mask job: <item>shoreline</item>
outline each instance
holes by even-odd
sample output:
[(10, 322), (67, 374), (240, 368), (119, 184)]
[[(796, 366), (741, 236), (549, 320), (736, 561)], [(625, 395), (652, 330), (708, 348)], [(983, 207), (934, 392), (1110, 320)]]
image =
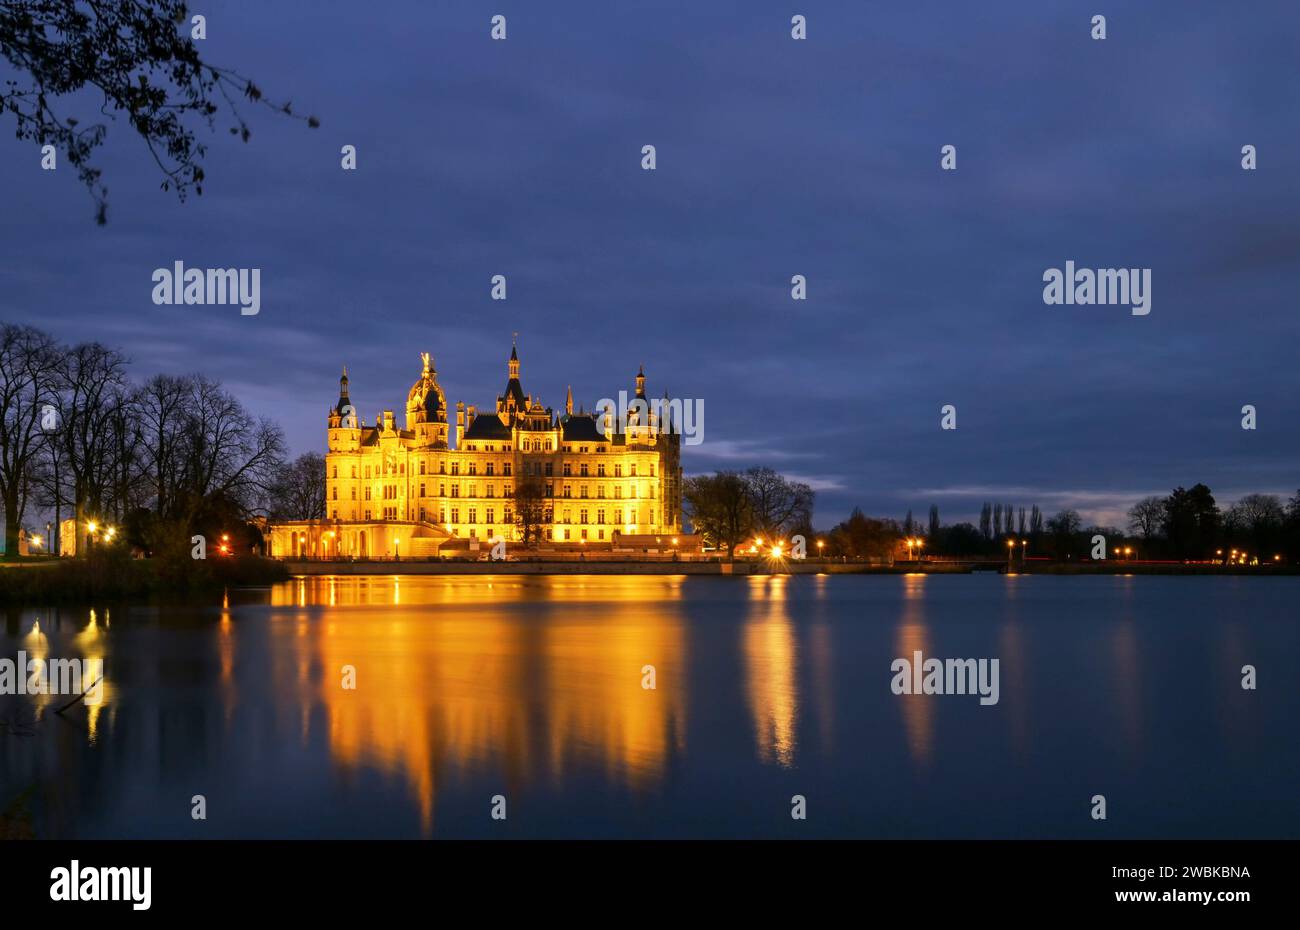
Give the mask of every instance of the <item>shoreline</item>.
[(787, 561), (777, 565), (755, 562), (608, 560), (454, 561), (387, 560), (383, 561), (309, 561), (285, 560), (283, 564), (292, 577), (430, 575), (641, 575), (745, 576), (760, 575), (857, 575), (962, 574), (989, 573), (1019, 575), (1295, 576), (1300, 574), (1300, 566), (1229, 566), (1200, 564), (1052, 563), (1007, 569), (1006, 564), (938, 563), (897, 563), (889, 565), (816, 561)]

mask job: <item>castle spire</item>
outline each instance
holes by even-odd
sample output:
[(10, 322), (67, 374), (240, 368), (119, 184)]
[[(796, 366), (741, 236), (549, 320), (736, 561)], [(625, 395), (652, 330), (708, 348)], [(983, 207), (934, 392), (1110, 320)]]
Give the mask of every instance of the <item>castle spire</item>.
[(567, 389), (566, 404), (566, 412), (569, 416), (573, 414), (573, 399), (571, 385)]

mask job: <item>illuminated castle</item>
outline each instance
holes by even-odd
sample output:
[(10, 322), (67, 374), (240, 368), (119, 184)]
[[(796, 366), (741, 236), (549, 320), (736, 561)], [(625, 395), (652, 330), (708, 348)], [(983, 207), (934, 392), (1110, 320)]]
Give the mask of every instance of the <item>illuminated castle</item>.
[[(339, 398), (329, 411), (326, 463), (326, 517), (312, 539), (280, 541), (273, 555), (304, 554), (366, 556), (434, 554), (452, 539), (520, 541), (519, 507), (529, 506), (536, 515), (535, 538), (557, 545), (615, 543), (620, 536), (681, 533), (680, 435), (656, 422), (654, 413), (630, 416), (627, 424), (616, 423), (612, 412), (574, 413), (571, 388), (560, 416), (522, 389), (517, 348), (511, 348), (506, 385), (493, 412), (479, 413), (474, 405), (456, 404), (453, 444), (448, 405), (429, 354), (424, 352), (422, 372), (408, 392), (403, 426), (398, 425), (391, 409), (367, 426), (352, 402), (346, 368), (340, 380)], [(635, 398), (646, 402), (644, 370), (635, 378)], [(520, 499), (519, 485), (528, 481), (530, 504)], [(402, 549), (402, 534), (411, 542)]]

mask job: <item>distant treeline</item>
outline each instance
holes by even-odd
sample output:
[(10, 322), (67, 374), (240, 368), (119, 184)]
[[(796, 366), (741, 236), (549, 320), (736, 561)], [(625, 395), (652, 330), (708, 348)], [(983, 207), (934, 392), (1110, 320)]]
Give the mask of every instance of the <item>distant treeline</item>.
[(1270, 562), (1278, 556), (1289, 563), (1300, 559), (1300, 491), (1285, 502), (1275, 495), (1249, 494), (1222, 510), (1207, 485), (1197, 483), (1190, 488), (1178, 487), (1165, 496), (1147, 496), (1130, 507), (1126, 527), (1084, 525), (1077, 510), (1064, 509), (1045, 519), (1038, 506), (1027, 508), (987, 502), (983, 505), (978, 526), (965, 522), (948, 525), (941, 523), (937, 506), (931, 506), (926, 524), (916, 522), (910, 510), (902, 522), (878, 521), (888, 527), (897, 527), (897, 538), (924, 537), (924, 550), (927, 554), (957, 556), (999, 556), (1007, 553), (1009, 540), (1016, 542), (1015, 551), (1062, 560), (1088, 557), (1094, 536), (1105, 536), (1108, 557), (1113, 558), (1120, 549), (1130, 550), (1131, 558), (1181, 560), (1228, 559), (1234, 551)]

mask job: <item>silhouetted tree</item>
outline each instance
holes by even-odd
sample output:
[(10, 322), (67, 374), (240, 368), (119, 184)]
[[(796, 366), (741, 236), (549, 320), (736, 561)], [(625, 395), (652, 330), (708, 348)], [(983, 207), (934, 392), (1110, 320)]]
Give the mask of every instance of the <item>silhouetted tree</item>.
[(815, 494), (809, 485), (788, 479), (769, 468), (751, 468), (744, 473), (743, 478), (749, 500), (750, 519), (754, 530), (766, 537), (784, 537), (797, 523), (810, 522)]
[(323, 455), (316, 452), (307, 452), (290, 462), (283, 463), (272, 469), (269, 493), (269, 511), (272, 518), (287, 520), (320, 520), (326, 518), (328, 507), (326, 499), (326, 467)]
[(15, 556), (23, 516), (26, 508), (28, 487), (41, 450), (48, 439), (44, 426), (49, 426), (47, 408), (53, 409), (56, 399), (59, 353), (54, 341), (44, 333), (29, 327), (4, 324), (0, 329), (0, 497), (3, 501), (5, 525), (5, 554)]
[(1159, 534), (1165, 514), (1165, 499), (1155, 496), (1148, 496), (1139, 501), (1130, 508), (1128, 512), (1130, 529), (1141, 536), (1144, 541), (1149, 541)]
[(1213, 548), (1221, 527), (1221, 515), (1210, 489), (1206, 485), (1198, 483), (1190, 489), (1176, 488), (1165, 501), (1165, 511), (1161, 529), (1168, 540), (1173, 555), (1181, 560), (1200, 557)]
[[(81, 104), (91, 113), (111, 117), (121, 113), (140, 137), (163, 174), (162, 189), (174, 189), (182, 201), (190, 190), (202, 195), (204, 146), (188, 123), (204, 123), (213, 130), (220, 103), (231, 117), (230, 132), (247, 141), (251, 133), (234, 100), (239, 97), (300, 119), (290, 106), (267, 100), (258, 86), (234, 71), (203, 61), (190, 35), (189, 11), (183, 0), (149, 0), (73, 2), (69, 0), (0, 0), (0, 52), (24, 79), (11, 79), (0, 85), (0, 111), (14, 114), (18, 138), (53, 145), (74, 168), (95, 202), (97, 223), (106, 221), (107, 189), (100, 181), (101, 171), (91, 165), (91, 155), (108, 134), (104, 122), (86, 123), (66, 112)], [(308, 126), (317, 127), (316, 117), (305, 117)]]
[(683, 496), (684, 506), (694, 531), (718, 548), (726, 549), (733, 560), (736, 545), (748, 537), (753, 527), (751, 499), (749, 489), (743, 476), (735, 472), (720, 471), (715, 474), (689, 477), (683, 481)]
[(516, 484), (513, 494), (515, 523), (519, 533), (520, 541), (526, 546), (537, 543), (541, 540), (546, 506), (545, 487), (541, 479), (535, 476), (530, 476), (523, 479)]

